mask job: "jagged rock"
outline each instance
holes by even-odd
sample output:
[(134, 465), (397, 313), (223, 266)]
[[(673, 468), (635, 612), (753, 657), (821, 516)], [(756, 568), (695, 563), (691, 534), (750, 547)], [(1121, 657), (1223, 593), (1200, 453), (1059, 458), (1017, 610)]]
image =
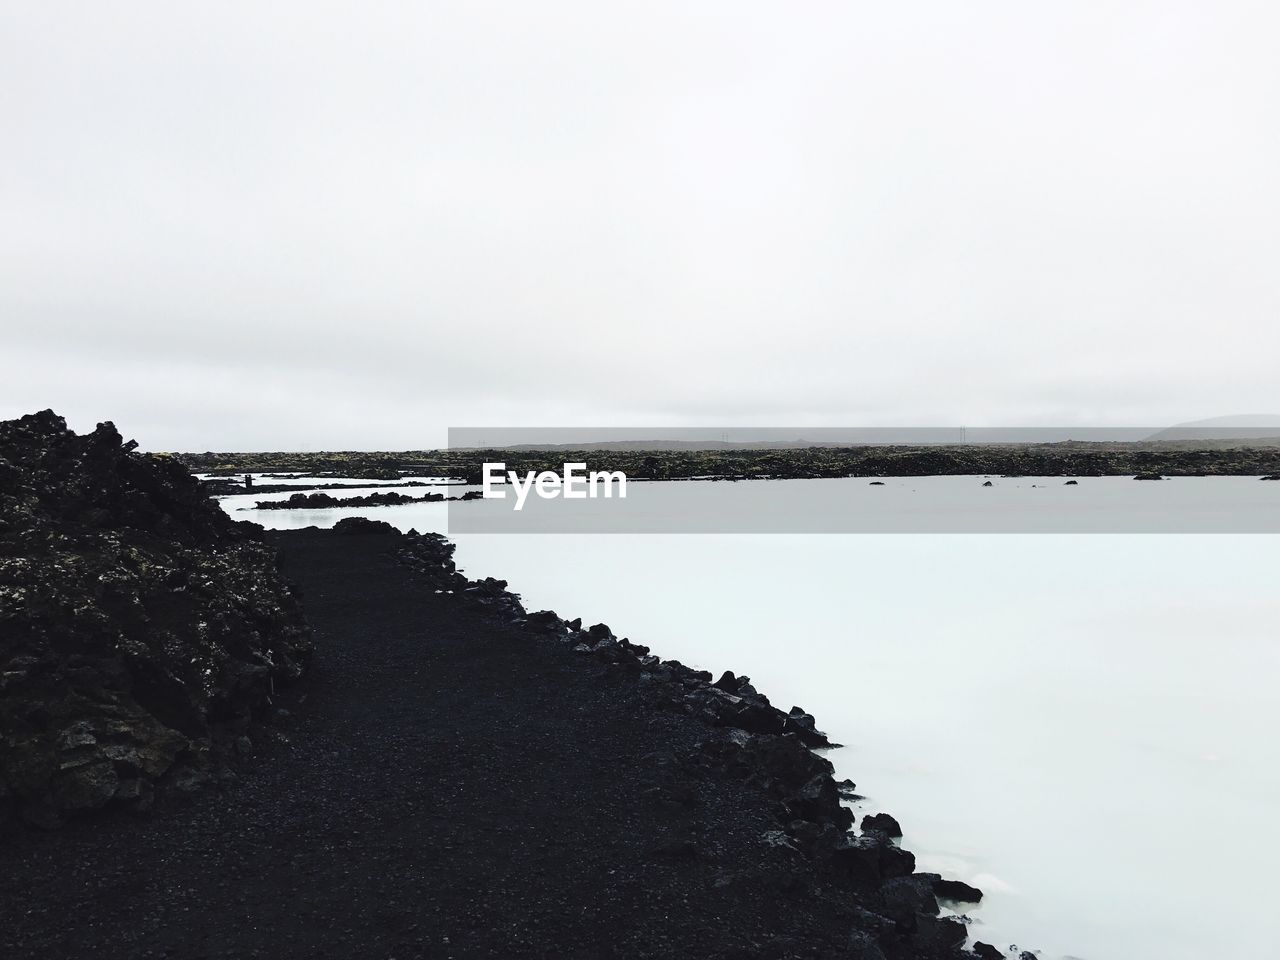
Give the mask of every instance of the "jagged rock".
[(981, 960), (1005, 960), (1005, 954), (994, 946), (981, 941), (978, 941), (973, 944), (972, 952)]
[(817, 823), (833, 822), (845, 827), (852, 825), (852, 812), (841, 805), (837, 789), (834, 781), (828, 774), (820, 774), (812, 778), (791, 796), (787, 802), (794, 816)]
[(785, 717), (778, 711), (757, 701), (742, 700), (735, 704), (727, 704), (719, 714), (724, 723), (753, 733), (764, 734), (783, 734)]
[(816, 722), (814, 718), (800, 707), (793, 705), (787, 715), (796, 725), (812, 731), (816, 726)]
[(559, 617), (552, 611), (545, 611), (538, 611), (528, 614), (526, 619), (529, 624), (536, 629), (547, 631), (554, 631), (562, 628), (563, 623)]
[(887, 813), (874, 813), (864, 817), (861, 826), (862, 831), (878, 831), (884, 833), (888, 838), (902, 838), (902, 830), (897, 820)]
[(258, 541), (255, 526), (233, 522), (176, 461), (135, 453), (110, 423), (78, 437), (51, 410), (0, 424), (0, 785), (0, 805), (17, 806), (27, 822), (54, 827), (65, 817), (120, 803), (140, 810), (150, 805), (156, 785), (186, 782), (174, 772), (197, 762), (217, 766), (255, 716), (268, 714), (273, 689), (299, 677), (310, 655), (310, 638), (295, 595), (279, 575), (275, 553)]
[(948, 880), (939, 878), (933, 882), (933, 891), (940, 899), (968, 903), (977, 903), (981, 901), (983, 896), (982, 891), (972, 885), (956, 880)]
[(993, 487), (994, 485), (992, 481), (991, 480), (987, 480), (981, 485), (984, 487)]
[(749, 682), (749, 678), (744, 677), (739, 680), (732, 671), (726, 671), (711, 685), (716, 688), (732, 694), (737, 694), (740, 684)]
[(359, 517), (347, 517), (336, 522), (332, 529), (338, 534), (374, 534), (398, 536), (400, 532), (388, 522)]
[(882, 881), (880, 844), (873, 838), (861, 837), (845, 837), (838, 844), (833, 852), (833, 862), (857, 887), (878, 887)]
[(918, 914), (934, 915), (938, 914), (938, 903), (933, 891), (933, 881), (937, 879), (937, 875), (925, 874), (913, 874), (909, 876), (890, 879), (882, 885), (879, 892), (885, 915), (904, 923)]
[(815, 718), (797, 706), (793, 706), (787, 715), (783, 717), (783, 733), (792, 734), (796, 736), (809, 747), (823, 747), (831, 745), (826, 735), (817, 729)]
[(750, 735), (744, 732), (735, 731), (727, 741), (717, 738), (703, 742), (703, 754), (712, 765), (729, 768), (762, 781), (779, 796), (794, 792), (819, 775), (829, 776), (833, 769), (829, 761), (814, 754), (793, 738), (763, 735)]
[(906, 877), (914, 871), (915, 861), (914, 855), (893, 845), (881, 834), (874, 834), (843, 838), (834, 851), (833, 861), (839, 869), (843, 870), (854, 885), (878, 887), (882, 883), (895, 877)]
[(1165, 477), (1158, 473), (1139, 473), (1134, 476), (1135, 480), (1157, 481), (1166, 479)]
[(1078, 481), (1073, 479), (1074, 480), (1067, 480), (1063, 485), (1065, 486), (1078, 485)]

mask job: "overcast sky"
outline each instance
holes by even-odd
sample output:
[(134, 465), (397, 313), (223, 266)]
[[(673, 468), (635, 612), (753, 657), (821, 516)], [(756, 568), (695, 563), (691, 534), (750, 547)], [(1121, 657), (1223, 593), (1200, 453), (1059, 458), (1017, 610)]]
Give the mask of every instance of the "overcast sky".
[(109, 417), (149, 449), (403, 448), (442, 444), (449, 425), (1154, 424), (1234, 413), (1280, 413), (1275, 362), (1280, 355), (1280, 8), (1265, 2), (750, 2), (73, 3), (0, 2), (0, 418), (52, 405), (79, 429)]

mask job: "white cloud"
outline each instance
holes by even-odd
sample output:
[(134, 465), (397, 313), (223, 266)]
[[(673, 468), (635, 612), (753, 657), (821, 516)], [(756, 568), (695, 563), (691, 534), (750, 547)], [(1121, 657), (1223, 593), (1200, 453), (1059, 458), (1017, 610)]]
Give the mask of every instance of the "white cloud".
[(1264, 3), (1084, 3), (1052, 6), (987, 1), (968, 4), (462, 4), (10, 4), (0, 36), (0, 305), (6, 349), (0, 416), (46, 406), (115, 420), (153, 447), (418, 446), (450, 425), (489, 423), (1164, 423), (1223, 413), (1274, 411), (1280, 235), (1280, 133), (1273, 116), (1280, 74), (1270, 43), (1278, 15)]

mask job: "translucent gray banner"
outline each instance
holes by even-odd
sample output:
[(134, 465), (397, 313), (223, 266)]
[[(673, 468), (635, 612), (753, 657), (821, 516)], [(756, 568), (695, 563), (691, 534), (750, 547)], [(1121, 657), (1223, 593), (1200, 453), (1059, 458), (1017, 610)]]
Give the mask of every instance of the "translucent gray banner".
[(1266, 482), (1280, 475), (1280, 429), (1219, 427), (1188, 436), (1185, 431), (1150, 428), (734, 428), (451, 428), (450, 468), (483, 497), (448, 502), (448, 528), (455, 533), (1267, 533), (1280, 532), (1280, 481)]

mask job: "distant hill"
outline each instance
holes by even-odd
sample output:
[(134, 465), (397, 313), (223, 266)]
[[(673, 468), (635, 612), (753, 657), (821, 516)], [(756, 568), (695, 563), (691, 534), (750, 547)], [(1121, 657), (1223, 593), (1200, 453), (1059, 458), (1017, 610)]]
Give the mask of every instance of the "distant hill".
[(1234, 415), (1181, 423), (1153, 434), (1146, 440), (1160, 442), (1171, 442), (1193, 440), (1234, 440), (1268, 438), (1280, 438), (1280, 415)]
[[(800, 439), (791, 440), (764, 440), (735, 442), (710, 440), (637, 440), (534, 444), (511, 444), (489, 449), (511, 450), (521, 452), (542, 452), (569, 451), (586, 449), (608, 451), (721, 451), (826, 448), (835, 448), (882, 443), (907, 443), (903, 440), (820, 441)], [(465, 447), (455, 447), (451, 449), (469, 449)]]

